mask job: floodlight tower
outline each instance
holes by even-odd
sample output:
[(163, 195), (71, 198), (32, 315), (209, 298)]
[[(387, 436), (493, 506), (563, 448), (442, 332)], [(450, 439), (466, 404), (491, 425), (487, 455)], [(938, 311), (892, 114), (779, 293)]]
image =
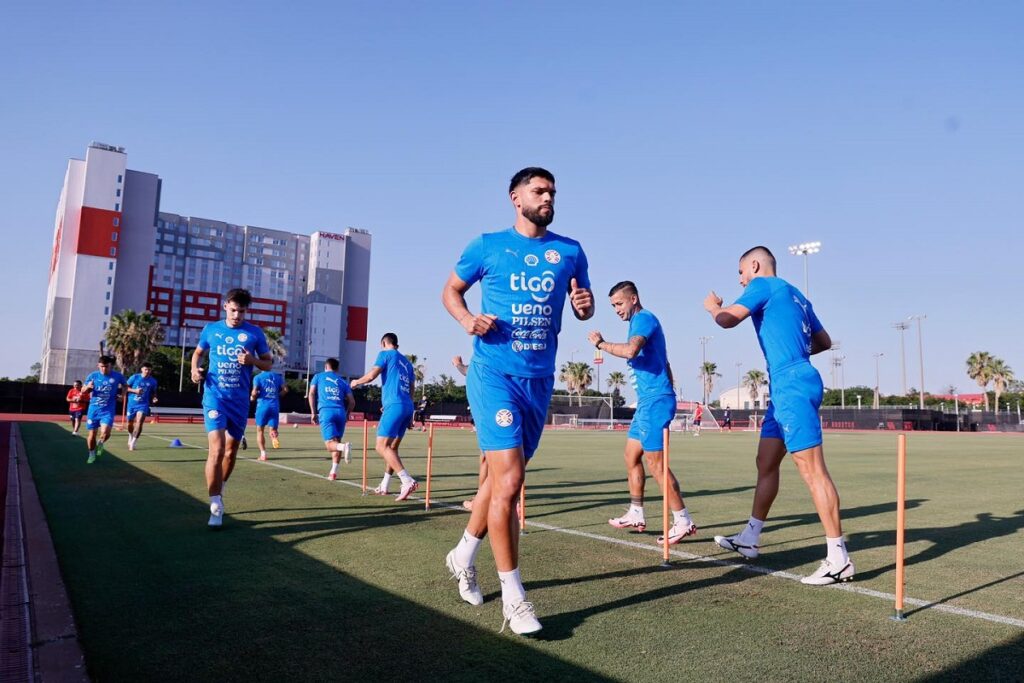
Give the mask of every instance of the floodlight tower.
[(902, 395), (907, 396), (906, 368), (905, 349), (905, 330), (909, 328), (910, 324), (905, 321), (900, 321), (892, 324), (892, 327), (899, 331), (900, 335), (901, 372), (902, 382)]
[(805, 297), (809, 297), (808, 275), (808, 256), (819, 252), (821, 247), (821, 241), (815, 241), (788, 246), (791, 255), (802, 255), (804, 258), (804, 293)]
[(921, 321), (927, 317), (924, 313), (908, 316), (908, 320), (917, 320), (917, 327), (919, 347), (920, 386), (919, 391), (919, 409), (924, 410), (924, 369), (923, 354), (922, 331)]

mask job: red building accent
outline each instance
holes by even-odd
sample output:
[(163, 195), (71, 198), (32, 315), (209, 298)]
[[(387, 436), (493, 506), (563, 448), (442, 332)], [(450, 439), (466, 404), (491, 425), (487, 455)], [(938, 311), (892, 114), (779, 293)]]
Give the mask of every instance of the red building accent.
[(360, 341), (364, 342), (367, 340), (368, 308), (366, 307), (349, 306), (347, 320), (347, 340), (352, 341)]
[(171, 314), (174, 297), (174, 292), (173, 288), (163, 287), (156, 286), (154, 282), (154, 266), (151, 265), (149, 271), (149, 280), (147, 302), (147, 309), (165, 326), (171, 326), (172, 322)]
[(183, 289), (180, 294), (179, 305), (179, 326), (196, 327), (202, 328), (206, 323), (218, 321), (222, 318), (221, 294), (217, 293)]
[(248, 321), (262, 328), (276, 328), (281, 332), (282, 336), (286, 336), (287, 301), (263, 298), (253, 298), (246, 317)]
[(112, 211), (83, 206), (81, 212), (80, 225), (77, 248), (77, 254), (91, 255), (106, 258), (116, 258), (120, 233), (121, 212)]

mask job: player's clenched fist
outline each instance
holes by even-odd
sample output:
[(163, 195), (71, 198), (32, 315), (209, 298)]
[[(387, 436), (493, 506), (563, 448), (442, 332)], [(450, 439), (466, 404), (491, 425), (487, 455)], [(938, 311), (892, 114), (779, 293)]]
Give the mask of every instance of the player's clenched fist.
[(576, 278), (572, 278), (570, 284), (570, 302), (574, 309), (580, 317), (585, 317), (593, 307), (593, 296), (589, 289), (579, 288)]
[(478, 336), (482, 336), (493, 330), (497, 329), (495, 322), (498, 316), (491, 314), (481, 314), (477, 315), (467, 314), (461, 321), (463, 327), (469, 335)]

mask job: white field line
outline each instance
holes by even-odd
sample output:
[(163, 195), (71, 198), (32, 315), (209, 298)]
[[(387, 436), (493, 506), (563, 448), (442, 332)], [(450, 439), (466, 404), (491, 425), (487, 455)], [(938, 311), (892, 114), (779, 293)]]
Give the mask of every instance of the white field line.
[[(1024, 629), (1024, 620), (915, 598), (905, 597), (904, 604), (1016, 627)], [(670, 554), (677, 558), (737, 569), (797, 582), (804, 577), (790, 572), (778, 571), (765, 567), (715, 558), (671, 549)], [(661, 546), (605, 536), (588, 532), (564, 528), (527, 519), (527, 526), (653, 553), (661, 554), (663, 550)], [(845, 591), (894, 603), (896, 595), (862, 587), (849, 583), (831, 585), (826, 588)], [(271, 461), (260, 461), (255, 458), (238, 455), (239, 459), (261, 465), (269, 466), (303, 475), (325, 480), (326, 476)], [(462, 506), (433, 501), (432, 507), (463, 511)], [(360, 483), (339, 479), (335, 482), (361, 489)], [(207, 451), (207, 446), (198, 446), (182, 442), (185, 447)], [(143, 434), (143, 436), (169, 442), (173, 439)], [(409, 497), (414, 500), (423, 500), (415, 496)]]

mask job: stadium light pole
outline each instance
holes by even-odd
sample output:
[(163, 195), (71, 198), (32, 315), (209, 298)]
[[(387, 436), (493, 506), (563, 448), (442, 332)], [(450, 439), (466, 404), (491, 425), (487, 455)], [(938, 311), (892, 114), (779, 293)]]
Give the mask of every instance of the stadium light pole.
[(706, 407), (708, 398), (707, 391), (708, 380), (707, 382), (706, 359), (706, 349), (707, 343), (714, 337), (710, 336), (701, 336), (699, 340), (702, 350), (702, 363), (701, 368), (702, 386), (703, 403)]
[(427, 357), (424, 356), (422, 364), (422, 368), (423, 376), (422, 386), (421, 401), (425, 399), (426, 393), (426, 385), (427, 381), (426, 370), (426, 365)]
[(960, 417), (959, 410), (958, 393), (953, 394), (954, 398), (955, 408), (957, 423), (957, 432), (960, 432)]
[(876, 375), (875, 394), (873, 404), (873, 408), (876, 410), (880, 408), (880, 358), (884, 356), (884, 352), (879, 352), (874, 354), (876, 365)]
[(306, 378), (306, 392), (305, 399), (309, 397), (310, 378), (311, 356), (312, 339), (309, 339), (307, 343), (307, 352), (306, 365), (307, 369)]
[(181, 345), (181, 356), (179, 374), (179, 393), (183, 392), (183, 371), (184, 367), (185, 345), (186, 330), (189, 328), (185, 325), (181, 325), (180, 329)]
[(805, 297), (809, 297), (808, 273), (808, 256), (819, 252), (821, 247), (821, 241), (815, 241), (788, 246), (791, 255), (802, 255), (804, 258), (804, 293)]
[(902, 396), (907, 396), (906, 366), (905, 351), (905, 330), (909, 328), (909, 323), (904, 321), (900, 321), (892, 324), (892, 327), (899, 331), (900, 335), (901, 372), (902, 382)]
[(908, 316), (908, 320), (917, 320), (917, 327), (919, 347), (920, 386), (919, 391), (919, 409), (924, 410), (924, 396), (925, 392), (924, 385), (924, 368), (923, 355), (922, 326), (921, 321), (927, 317), (924, 313)]
[(740, 376), (741, 378), (740, 369), (743, 363), (738, 361), (735, 363), (737, 374), (737, 386), (736, 390), (737, 396), (736, 407), (737, 411), (740, 407), (739, 405), (740, 401), (740, 393), (741, 385)]

